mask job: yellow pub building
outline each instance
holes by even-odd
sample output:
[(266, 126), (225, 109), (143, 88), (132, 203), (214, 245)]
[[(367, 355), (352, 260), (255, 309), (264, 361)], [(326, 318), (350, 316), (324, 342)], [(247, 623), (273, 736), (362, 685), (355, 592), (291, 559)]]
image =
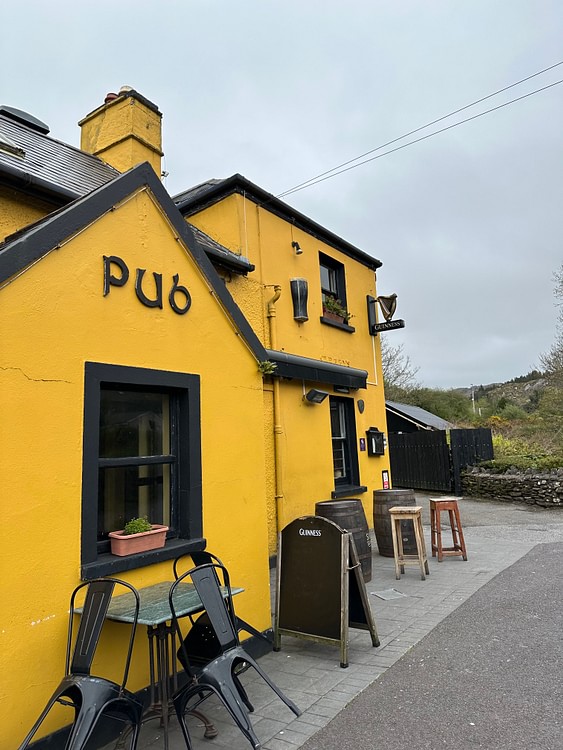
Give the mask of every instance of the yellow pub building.
[[(219, 556), (244, 592), (237, 597), (237, 612), (264, 633), (272, 628), (269, 583), (279, 530), (299, 516), (314, 514), (318, 500), (360, 498), (371, 527), (373, 493), (388, 480), (385, 411), (376, 311), (376, 272), (381, 263), (238, 174), (226, 179), (210, 180), (172, 198), (161, 182), (161, 112), (136, 90), (123, 89), (81, 120), (81, 149), (53, 139), (43, 121), (10, 106), (0, 107), (0, 469), (5, 535), (1, 550), (0, 748), (17, 748), (63, 675), (70, 592), (82, 581), (111, 574), (139, 587), (172, 579), (172, 562), (179, 555), (206, 548)], [(108, 534), (138, 515), (169, 527), (162, 549), (120, 557), (111, 554)], [(139, 633), (128, 687), (139, 692), (149, 684), (146, 641)], [(55, 718), (44, 727), (48, 735), (60, 729)], [(115, 624), (114, 648), (122, 644), (120, 625)], [(106, 666), (111, 673), (113, 655), (109, 649)]]

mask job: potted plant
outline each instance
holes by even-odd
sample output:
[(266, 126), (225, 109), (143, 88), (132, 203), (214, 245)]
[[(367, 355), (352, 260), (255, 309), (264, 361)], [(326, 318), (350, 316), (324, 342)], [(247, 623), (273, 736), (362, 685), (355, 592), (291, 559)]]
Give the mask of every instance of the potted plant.
[(323, 316), (336, 322), (348, 322), (352, 316), (343, 305), (340, 300), (327, 295), (323, 300)]
[(111, 554), (119, 556), (124, 556), (136, 553), (160, 548), (164, 546), (167, 532), (169, 527), (157, 524), (151, 524), (146, 516), (141, 518), (134, 518), (125, 524), (124, 529), (116, 531), (110, 532), (109, 535), (111, 546)]

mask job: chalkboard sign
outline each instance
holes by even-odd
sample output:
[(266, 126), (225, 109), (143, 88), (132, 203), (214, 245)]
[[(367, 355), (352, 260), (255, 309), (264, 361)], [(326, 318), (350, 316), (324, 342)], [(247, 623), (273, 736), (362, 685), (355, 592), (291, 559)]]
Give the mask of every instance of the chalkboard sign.
[(339, 645), (341, 650), (340, 666), (348, 667), (348, 627), (370, 630), (373, 646), (379, 646), (375, 623), (370, 609), (360, 564), (352, 536), (332, 521), (318, 516), (306, 516), (297, 519), (284, 528), (279, 536), (275, 619), (274, 650), (280, 651), (282, 634)]

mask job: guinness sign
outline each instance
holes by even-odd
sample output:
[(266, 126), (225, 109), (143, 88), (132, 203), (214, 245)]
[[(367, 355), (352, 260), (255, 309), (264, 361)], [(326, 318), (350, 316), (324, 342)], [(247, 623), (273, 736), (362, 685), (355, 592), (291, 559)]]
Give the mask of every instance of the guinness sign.
[(379, 332), (391, 330), (405, 328), (405, 321), (401, 319), (396, 320), (391, 320), (380, 323), (376, 323), (372, 325), (371, 330), (371, 334), (376, 334)]

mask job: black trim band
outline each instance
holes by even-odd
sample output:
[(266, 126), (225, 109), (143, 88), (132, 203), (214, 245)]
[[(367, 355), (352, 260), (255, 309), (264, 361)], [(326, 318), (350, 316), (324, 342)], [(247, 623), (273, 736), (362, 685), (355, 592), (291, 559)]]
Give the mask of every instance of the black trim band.
[(335, 385), (346, 386), (353, 389), (367, 388), (367, 371), (301, 356), (273, 350), (266, 350), (268, 360), (274, 362), (277, 366), (274, 375), (281, 377), (292, 378)]

